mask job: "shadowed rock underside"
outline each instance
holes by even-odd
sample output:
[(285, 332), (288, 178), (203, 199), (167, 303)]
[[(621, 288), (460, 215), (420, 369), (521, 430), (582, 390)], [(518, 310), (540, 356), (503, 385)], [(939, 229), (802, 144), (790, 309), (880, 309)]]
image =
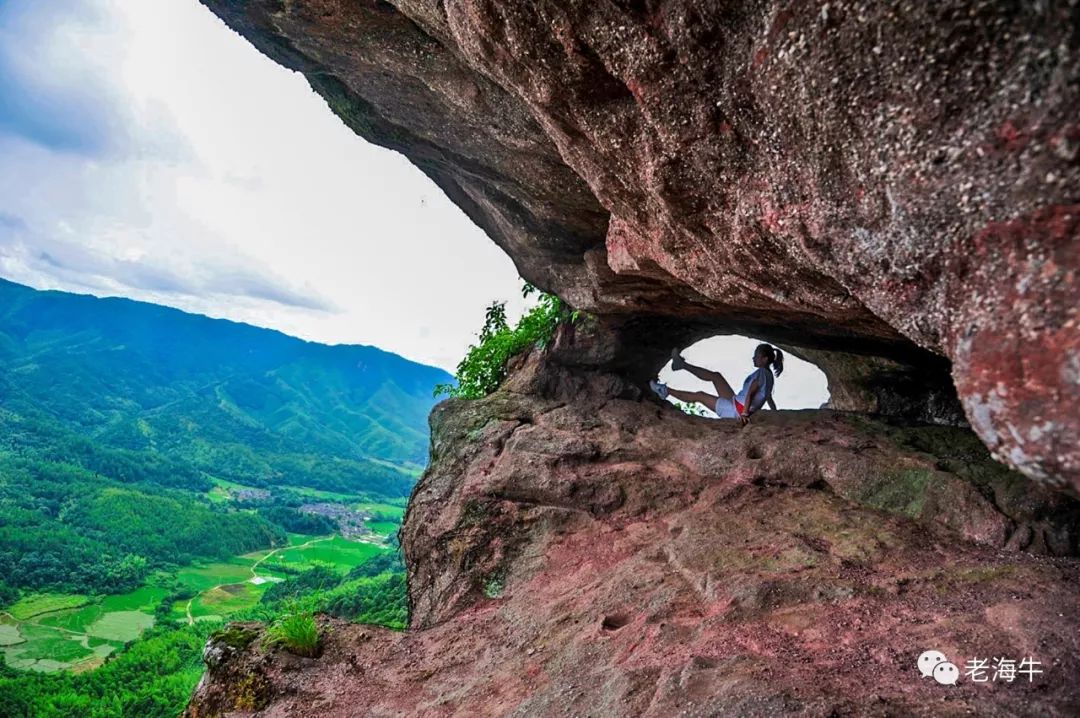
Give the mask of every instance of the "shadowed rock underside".
[[(276, 62), (301, 71), (341, 118), (365, 139), (403, 152), (510, 255), (524, 277), (584, 310), (646, 328), (659, 345), (721, 333), (743, 333), (814, 352), (843, 407), (951, 422), (959, 417), (953, 385), (971, 425), (997, 457), (1043, 483), (1080, 490), (1080, 332), (1077, 327), (1080, 214), (1080, 82), (1077, 5), (1067, 0), (1028, 2), (953, 0), (945, 2), (640, 0), (629, 2), (582, 0), (202, 0)], [(643, 346), (630, 370), (636, 380), (655, 372), (665, 357)]]

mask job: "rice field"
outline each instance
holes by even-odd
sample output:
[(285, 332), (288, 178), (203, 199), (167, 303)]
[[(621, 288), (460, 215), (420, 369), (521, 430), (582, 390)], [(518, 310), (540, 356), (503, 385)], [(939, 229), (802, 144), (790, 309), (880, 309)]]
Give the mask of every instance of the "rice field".
[(153, 607), (168, 593), (164, 588), (145, 586), (133, 592), (96, 599), (81, 595), (43, 594), (26, 597), (12, 607), (11, 611), (0, 617), (0, 647), (8, 664), (16, 668), (44, 671), (93, 667), (127, 642), (134, 640), (154, 622)]
[[(88, 670), (101, 664), (107, 656), (134, 640), (155, 623), (154, 610), (169, 594), (170, 590), (159, 585), (147, 584), (131, 592), (101, 597), (52, 593), (27, 596), (0, 614), (0, 650), (9, 666), (38, 671)], [(179, 621), (219, 620), (257, 605), (268, 586), (288, 576), (274, 566), (284, 566), (292, 570), (303, 570), (319, 563), (330, 565), (342, 574), (385, 549), (379, 546), (334, 536), (319, 537), (290, 534), (288, 546), (254, 552), (219, 562), (188, 565), (171, 575), (180, 586), (196, 593), (195, 598), (175, 602), (170, 608), (170, 617)]]
[(367, 559), (386, 549), (374, 544), (346, 539), (339, 536), (314, 541), (309, 536), (307, 542), (280, 550), (259, 567), (271, 570), (278, 565), (295, 570), (304, 570), (318, 563), (329, 565), (339, 572), (344, 574)]
[(396, 523), (387, 521), (374, 521), (366, 523), (373, 533), (384, 536), (389, 536), (394, 534), (400, 529), (400, 523)]
[(359, 510), (375, 512), (394, 517), (399, 523), (403, 520), (406, 500), (403, 498), (401, 504), (382, 502), (361, 502), (352, 504), (353, 508)]
[(75, 608), (83, 605), (91, 601), (87, 596), (70, 594), (43, 593), (24, 597), (9, 608), (8, 612), (18, 620), (25, 620), (37, 615), (67, 608)]

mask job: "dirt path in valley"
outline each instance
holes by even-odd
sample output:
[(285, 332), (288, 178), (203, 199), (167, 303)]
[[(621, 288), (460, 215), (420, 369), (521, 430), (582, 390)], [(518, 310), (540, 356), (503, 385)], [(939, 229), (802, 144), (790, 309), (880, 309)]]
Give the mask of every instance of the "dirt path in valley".
[[(293, 546), (287, 545), (272, 550), (255, 562), (250, 566), (251, 576), (251, 580), (259, 577), (256, 571), (259, 565), (277, 553), (284, 550), (305, 548), (319, 542), (327, 541), (333, 539), (334, 535), (313, 539), (304, 543)], [(187, 602), (185, 609), (187, 620), (189, 626), (194, 624), (194, 617), (192, 616), (191, 609), (194, 600), (200, 596), (211, 591), (230, 585), (237, 585), (236, 582), (229, 582), (215, 585), (198, 593)]]

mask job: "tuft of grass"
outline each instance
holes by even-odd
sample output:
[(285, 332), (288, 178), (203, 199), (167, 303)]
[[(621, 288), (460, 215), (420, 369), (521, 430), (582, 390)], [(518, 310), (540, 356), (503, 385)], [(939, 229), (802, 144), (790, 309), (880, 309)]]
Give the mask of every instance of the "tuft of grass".
[(320, 651), (320, 636), (313, 616), (309, 613), (293, 613), (278, 621), (267, 630), (268, 643), (281, 645), (288, 651), (297, 655), (308, 657), (316, 657)]

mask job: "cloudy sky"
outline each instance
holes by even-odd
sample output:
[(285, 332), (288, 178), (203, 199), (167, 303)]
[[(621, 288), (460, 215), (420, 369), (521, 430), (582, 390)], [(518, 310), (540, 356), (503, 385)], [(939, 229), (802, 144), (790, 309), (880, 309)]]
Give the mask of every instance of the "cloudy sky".
[[(0, 0), (0, 276), (36, 287), (133, 298), (268, 327), (321, 342), (371, 344), (451, 370), (474, 337), (486, 306), (493, 298), (510, 300), (511, 315), (520, 311), (519, 278), (509, 259), (417, 170), (396, 153), (364, 143), (335, 118), (301, 76), (274, 65), (194, 0)], [(710, 362), (738, 357), (735, 372), (746, 364), (746, 347), (731, 339), (711, 341), (699, 358)], [(799, 390), (796, 405), (815, 405), (824, 399), (822, 377), (815, 386)]]
[[(452, 368), (477, 329), (488, 301), (517, 297), (519, 282), (511, 262), (425, 177), (399, 155), (363, 142), (337, 120), (301, 77), (270, 62), (194, 0), (4, 0), (0, 2), (0, 276), (37, 287), (126, 296), (271, 327), (317, 341), (374, 344), (422, 361)], [(465, 271), (483, 281), (460, 282)]]

